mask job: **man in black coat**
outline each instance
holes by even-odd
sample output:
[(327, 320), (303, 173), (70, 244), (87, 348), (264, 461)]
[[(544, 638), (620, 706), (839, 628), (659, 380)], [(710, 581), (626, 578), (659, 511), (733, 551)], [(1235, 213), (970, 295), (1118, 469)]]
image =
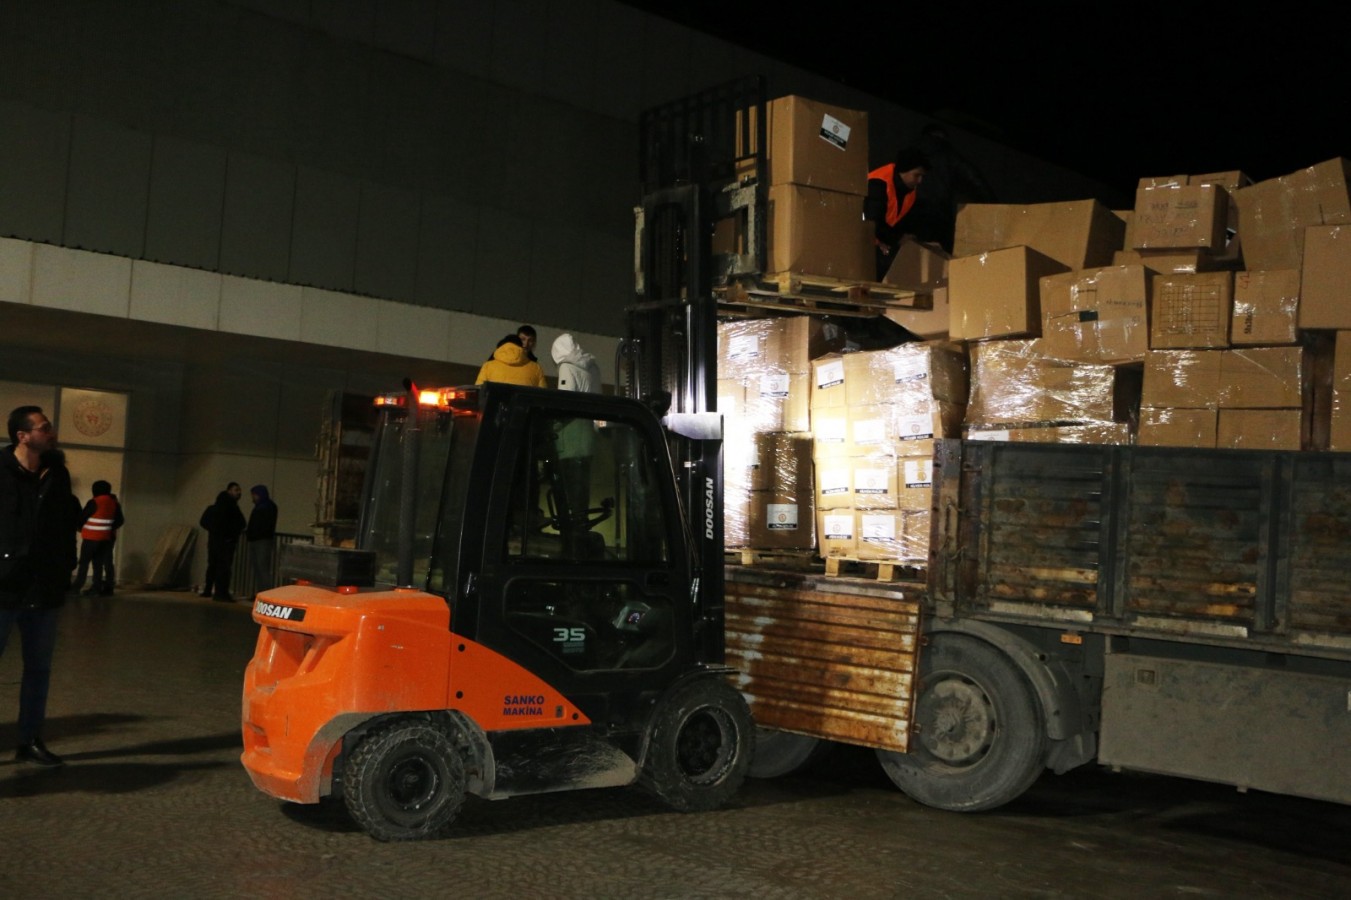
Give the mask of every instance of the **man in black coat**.
[(21, 406), (12, 411), (7, 422), (10, 445), (0, 453), (0, 655), (13, 628), (19, 631), (23, 664), (19, 701), (17, 761), (57, 767), (64, 763), (42, 741), (59, 613), (76, 561), (75, 527), (79, 506), (73, 495), (63, 456), (56, 446), (57, 434), (39, 406)]
[(225, 490), (221, 491), (213, 504), (205, 509), (198, 524), (208, 532), (208, 562), (204, 587), (201, 596), (222, 602), (234, 602), (230, 590), (233, 565), (240, 538), (246, 527), (246, 521), (237, 504), (243, 490), (237, 482), (230, 482)]

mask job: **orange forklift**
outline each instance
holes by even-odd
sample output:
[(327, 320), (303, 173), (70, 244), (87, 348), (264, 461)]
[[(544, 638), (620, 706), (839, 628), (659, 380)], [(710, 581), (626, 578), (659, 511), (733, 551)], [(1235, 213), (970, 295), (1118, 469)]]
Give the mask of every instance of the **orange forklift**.
[(729, 800), (746, 776), (754, 747), (754, 724), (723, 663), (722, 441), (716, 407), (716, 313), (708, 221), (739, 212), (755, 227), (763, 216), (764, 181), (739, 191), (736, 146), (764, 147), (764, 82), (753, 78), (647, 113), (642, 119), (644, 203), (639, 215), (639, 296), (618, 361), (625, 398), (500, 385), (403, 390), (381, 398), (355, 549), (291, 545), (282, 556), (283, 586), (260, 594), (252, 612), (261, 629), (243, 689), (243, 764), (259, 790), (297, 804), (339, 799), (356, 822), (377, 840), (404, 840), (438, 836), (452, 823), (466, 794), (495, 799), (542, 792), (640, 783), (679, 810), (710, 810)]

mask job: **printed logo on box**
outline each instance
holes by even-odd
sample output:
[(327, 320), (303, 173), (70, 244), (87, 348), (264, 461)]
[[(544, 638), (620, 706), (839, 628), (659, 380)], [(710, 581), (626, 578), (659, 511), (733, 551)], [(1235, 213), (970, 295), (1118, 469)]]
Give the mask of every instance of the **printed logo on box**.
[(932, 460), (926, 459), (911, 459), (904, 462), (904, 478), (906, 487), (928, 487), (932, 485)]
[(844, 366), (842, 360), (832, 360), (827, 362), (817, 364), (815, 368), (816, 374), (816, 389), (825, 389), (843, 384), (844, 380)]
[(785, 373), (762, 375), (760, 381), (760, 397), (765, 398), (786, 398), (789, 394), (789, 388), (790, 376)]
[(821, 417), (814, 422), (814, 439), (819, 443), (845, 443), (847, 436), (847, 427), (846, 422), (843, 418)]
[(767, 513), (766, 522), (768, 530), (796, 530), (798, 526), (798, 506), (794, 504), (767, 504)]
[(932, 416), (926, 415), (906, 415), (899, 418), (899, 439), (904, 440), (911, 440), (926, 439), (934, 437), (933, 422)]
[(886, 422), (882, 419), (870, 419), (856, 422), (854, 426), (854, 440), (857, 445), (880, 443), (886, 441)]
[(848, 493), (849, 488), (848, 481), (848, 470), (837, 470), (822, 470), (819, 474), (820, 490), (823, 497)]
[(826, 514), (823, 518), (824, 537), (833, 540), (852, 540), (854, 520), (853, 515)]
[(731, 337), (727, 342), (727, 355), (729, 359), (738, 360), (752, 359), (760, 356), (759, 335), (750, 334)]
[(820, 130), (820, 137), (838, 149), (845, 150), (850, 136), (851, 128), (843, 122), (825, 113)]
[(894, 362), (894, 381), (898, 383), (925, 380), (928, 376), (928, 368), (925, 360), (921, 357), (898, 360)]
[(889, 485), (889, 474), (886, 470), (866, 469), (856, 470), (855, 477), (855, 493), (874, 496), (887, 495)]
[(863, 515), (861, 519), (861, 538), (868, 542), (887, 542), (894, 541), (896, 537), (895, 526), (895, 518), (891, 515)]

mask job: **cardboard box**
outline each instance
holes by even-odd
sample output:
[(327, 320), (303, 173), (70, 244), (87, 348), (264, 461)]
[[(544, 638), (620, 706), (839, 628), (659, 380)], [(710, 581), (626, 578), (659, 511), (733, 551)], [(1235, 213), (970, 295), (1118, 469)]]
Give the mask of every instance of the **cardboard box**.
[(793, 184), (781, 184), (770, 187), (768, 198), (767, 256), (771, 272), (811, 274), (845, 280), (874, 281), (875, 273), (871, 223), (863, 221), (863, 198), (859, 195), (825, 190)]
[(1304, 374), (1305, 356), (1303, 347), (1271, 347), (1267, 348), (1248, 348), (1226, 351), (1222, 355), (1220, 380), (1219, 407), (1223, 409), (1302, 408), (1305, 380)]
[(1190, 274), (1222, 270), (1227, 267), (1208, 251), (1197, 248), (1170, 250), (1118, 250), (1113, 257), (1113, 266), (1138, 264), (1158, 274)]
[(811, 370), (810, 360), (842, 348), (847, 337), (840, 327), (811, 316), (785, 316), (722, 322), (718, 323), (718, 371), (721, 378), (743, 378), (760, 373), (808, 374)]
[(890, 320), (900, 325), (916, 337), (923, 340), (944, 339), (948, 337), (951, 320), (950, 305), (950, 293), (946, 285), (935, 289), (928, 295), (928, 300), (924, 307), (919, 306), (919, 297), (915, 308), (905, 308), (889, 307), (883, 314)]
[(831, 105), (797, 96), (786, 96), (771, 101), (767, 106), (769, 147), (766, 156), (770, 186), (793, 184), (860, 196), (866, 195), (869, 164), (868, 116), (866, 112)]
[(856, 511), (857, 558), (863, 560), (886, 560), (908, 562), (922, 562), (928, 559), (930, 523), (930, 510)]
[(847, 404), (854, 405), (881, 403), (917, 403), (933, 399), (965, 405), (968, 392), (966, 351), (958, 344), (940, 341), (904, 344), (890, 349), (854, 352), (843, 356), (844, 382)]
[(811, 495), (792, 494), (764, 491), (753, 491), (750, 496), (749, 546), (766, 549), (813, 549), (815, 545), (815, 515)]
[(1302, 446), (1302, 410), (1297, 409), (1220, 409), (1218, 413), (1216, 447), (1238, 449), (1286, 450), (1300, 450)]
[(965, 204), (957, 215), (954, 243), (954, 257), (965, 257), (1011, 247), (1026, 246), (1061, 263), (1066, 269), (1092, 268), (1111, 264), (1113, 252), (1124, 246), (1125, 223), (1097, 200), (1078, 201), (1024, 205), (988, 204)]
[(825, 558), (855, 558), (857, 548), (856, 533), (856, 516), (852, 508), (843, 510), (817, 511), (817, 527), (819, 538), (819, 554)]
[(1230, 341), (1232, 345), (1274, 345), (1295, 343), (1298, 336), (1298, 320), (1301, 273), (1293, 270), (1238, 272), (1235, 277), (1233, 311), (1230, 329)]
[(1137, 191), (1132, 228), (1132, 247), (1136, 249), (1191, 248), (1222, 249), (1226, 246), (1225, 235), (1228, 195), (1224, 189), (1212, 184), (1169, 184), (1142, 188)]
[(946, 284), (948, 275), (948, 263), (951, 257), (940, 245), (920, 242), (909, 236), (904, 236), (895, 252), (891, 265), (883, 279), (883, 283), (919, 293), (928, 293)]
[(1159, 409), (1149, 408), (1141, 410), (1137, 443), (1142, 446), (1165, 446), (1211, 448), (1216, 446), (1218, 411), (1214, 409)]
[(1021, 428), (994, 429), (970, 428), (965, 436), (968, 440), (1103, 445), (1129, 445), (1131, 441), (1131, 431), (1129, 423), (1094, 423), (1082, 425), (1052, 426), (1040, 426)]
[(1186, 275), (1154, 275), (1151, 287), (1153, 304), (1150, 349), (1207, 348), (1221, 348), (1229, 346), (1229, 326), (1232, 315), (1232, 274), (1227, 271)]
[(1054, 422), (1114, 422), (1116, 369), (1106, 365), (1069, 362), (1052, 358), (1045, 353), (1040, 340), (986, 341), (972, 346), (971, 395), (966, 415), (968, 426), (980, 428)]
[(1302, 406), (1306, 380), (1304, 350), (1300, 347), (1272, 347), (1230, 350), (1152, 351), (1145, 360), (1142, 407), (1173, 409), (1219, 408), (1298, 408)]
[(1041, 327), (1040, 278), (1067, 271), (1067, 266), (1031, 248), (1020, 246), (952, 259), (949, 269), (949, 284), (951, 317), (949, 331), (952, 338), (966, 340), (1039, 335)]
[(823, 357), (812, 361), (811, 392), (810, 406), (812, 410), (834, 408), (843, 409), (847, 404), (847, 397), (845, 385), (846, 370), (843, 356), (839, 354), (829, 354)]
[(1299, 327), (1305, 329), (1351, 329), (1351, 226), (1329, 225), (1306, 228), (1298, 316)]
[(1351, 224), (1351, 192), (1348, 188), (1348, 171), (1351, 161), (1339, 157), (1290, 174), (1238, 189), (1232, 194), (1238, 207), (1239, 229), (1247, 268), (1254, 270), (1301, 269), (1306, 226)]
[(1142, 265), (1093, 269), (1048, 276), (1041, 279), (1040, 287), (1043, 322), (1043, 345), (1048, 355), (1061, 359), (1094, 363), (1117, 364), (1142, 361), (1149, 348), (1148, 312), (1150, 278)]
[(834, 510), (852, 508), (854, 504), (853, 481), (853, 458), (845, 455), (841, 455), (834, 457), (816, 457), (814, 463), (815, 468), (816, 504), (817, 510)]
[(849, 432), (849, 418), (845, 407), (817, 409), (811, 411), (811, 429), (814, 443), (813, 456), (818, 459), (848, 456), (850, 451)]
[(1175, 409), (1186, 408), (1213, 408), (1217, 406), (1220, 392), (1223, 350), (1183, 350), (1179, 351), (1151, 351), (1146, 357), (1143, 372), (1142, 407)]
[(810, 430), (809, 406), (810, 393), (808, 376), (804, 374), (788, 374), (775, 372), (750, 375), (746, 379), (744, 415), (749, 426), (756, 432), (806, 432)]
[(895, 441), (898, 430), (898, 408), (895, 404), (880, 403), (870, 404), (850, 405), (847, 410), (849, 425), (849, 454), (854, 455), (868, 454), (889, 447)]
[(900, 466), (898, 457), (887, 452), (850, 458), (852, 496), (856, 509), (894, 509), (898, 507)]
[(770, 434), (757, 434), (754, 439), (758, 464), (754, 469), (750, 485), (752, 490), (794, 494), (810, 494), (813, 490), (813, 445), (810, 436), (805, 434), (774, 433)]

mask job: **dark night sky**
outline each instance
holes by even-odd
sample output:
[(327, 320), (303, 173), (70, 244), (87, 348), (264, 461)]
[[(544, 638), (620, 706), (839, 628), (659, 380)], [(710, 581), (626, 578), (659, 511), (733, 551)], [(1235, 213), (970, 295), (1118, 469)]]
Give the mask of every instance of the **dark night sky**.
[(1139, 177), (1241, 169), (1258, 181), (1351, 153), (1351, 63), (1345, 51), (1345, 31), (1325, 7), (1299, 2), (1252, 9), (1240, 4), (1170, 2), (986, 5), (955, 1), (944, 4), (865, 4), (839, 0), (795, 13), (769, 13), (763, 4), (694, 1), (677, 4), (636, 0), (632, 5), (850, 85), (1132, 192)]

